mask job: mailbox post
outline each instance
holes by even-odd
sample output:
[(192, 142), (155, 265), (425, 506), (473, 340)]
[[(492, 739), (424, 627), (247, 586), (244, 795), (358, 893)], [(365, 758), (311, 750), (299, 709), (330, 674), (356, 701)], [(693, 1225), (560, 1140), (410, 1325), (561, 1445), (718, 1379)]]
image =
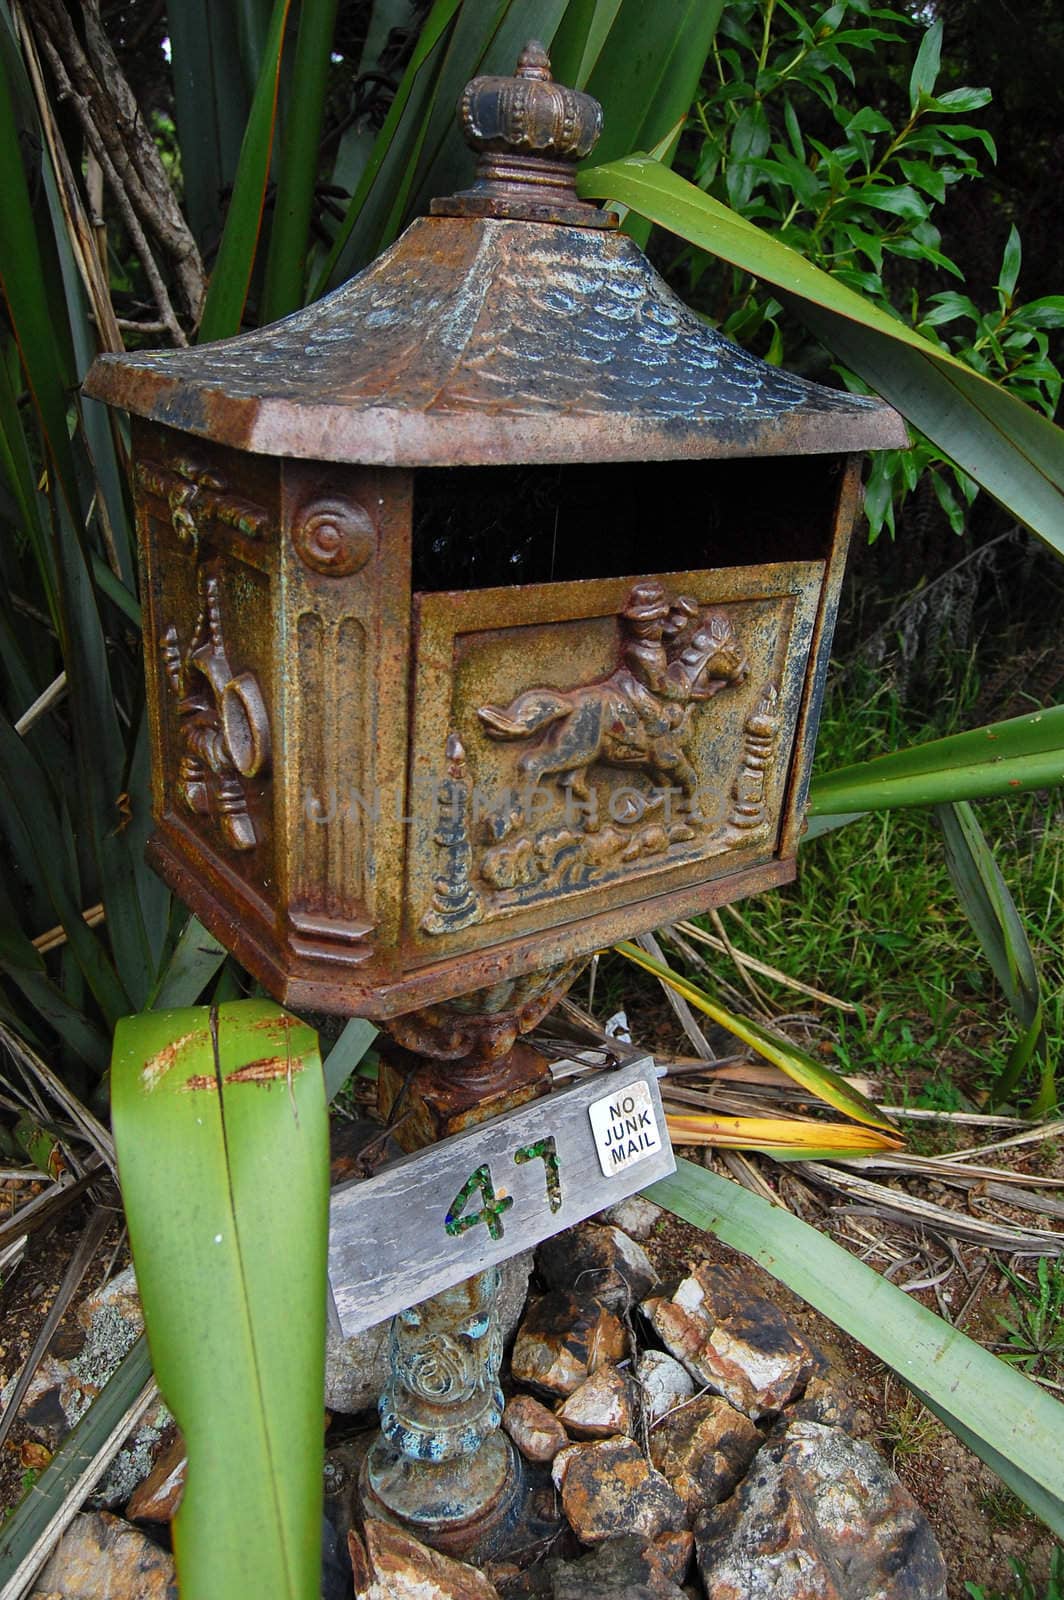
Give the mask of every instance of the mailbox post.
[[(134, 485), (143, 575), (156, 830), (149, 848), (155, 868), (280, 1001), (379, 1021), (392, 1039), (380, 1079), (383, 1110), (411, 1153), (404, 1179), (418, 1214), (406, 1214), (418, 1284), (393, 1324), (393, 1371), (363, 1496), (378, 1513), (400, 1518), (441, 1549), (481, 1555), (503, 1544), (527, 1498), (514, 1452), (501, 1431), (496, 1262), (514, 1245), (519, 1183), (539, 1182), (538, 1238), (604, 1203), (593, 1183), (582, 1211), (566, 1163), (631, 1191), (668, 1168), (667, 1141), (642, 1152), (635, 1135), (652, 1128), (661, 1134), (652, 1064), (630, 1056), (620, 1061), (622, 1096), (606, 1082), (553, 1095), (548, 1106), (576, 1106), (583, 1141), (560, 1151), (543, 1098), (552, 1088), (548, 1062), (524, 1041), (597, 947), (789, 880), (793, 873), (846, 547), (859, 500), (859, 453), (907, 442), (900, 417), (880, 402), (829, 390), (764, 364), (701, 323), (657, 276), (614, 219), (576, 196), (574, 164), (591, 152), (602, 112), (591, 98), (554, 84), (545, 51), (530, 44), (512, 77), (474, 79), (459, 114), (469, 144), (478, 153), (471, 188), (434, 203), (379, 260), (338, 291), (280, 324), (201, 348), (100, 358), (86, 390), (133, 414)], [(609, 1154), (609, 1121), (628, 1096), (647, 1117), (630, 1137), (635, 1148)], [(509, 1177), (493, 1178), (489, 1161), (445, 1194), (462, 1154), (491, 1141)], [(363, 1218), (375, 1178), (334, 1205), (336, 1216)], [(401, 1201), (375, 1235), (401, 1234)]]

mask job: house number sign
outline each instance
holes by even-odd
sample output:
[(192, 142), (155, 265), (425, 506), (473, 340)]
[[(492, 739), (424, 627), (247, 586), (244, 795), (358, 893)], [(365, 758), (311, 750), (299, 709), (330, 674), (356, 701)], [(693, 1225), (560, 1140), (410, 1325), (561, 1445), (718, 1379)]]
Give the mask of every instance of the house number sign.
[(599, 1070), (536, 1101), (399, 1160), (371, 1178), (338, 1186), (331, 1199), (329, 1270), (333, 1306), (342, 1332), (348, 1336), (523, 1250), (656, 1181), (676, 1169), (657, 1086), (661, 1071), (650, 1056), (633, 1056), (615, 1070)]

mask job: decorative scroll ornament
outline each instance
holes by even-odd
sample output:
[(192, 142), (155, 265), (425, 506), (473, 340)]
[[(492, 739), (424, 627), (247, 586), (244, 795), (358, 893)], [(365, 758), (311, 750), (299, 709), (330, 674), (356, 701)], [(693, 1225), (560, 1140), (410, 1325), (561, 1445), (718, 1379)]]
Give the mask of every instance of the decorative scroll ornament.
[(222, 480), (210, 470), (190, 460), (178, 459), (163, 467), (151, 462), (141, 462), (136, 469), (136, 481), (144, 491), (165, 501), (169, 509), (172, 527), (180, 542), (190, 545), (194, 552), (198, 549), (200, 524), (206, 521), (220, 522), (253, 539), (261, 538), (268, 529), (270, 518), (265, 510), (227, 490)]
[(496, 1299), (498, 1269), (493, 1267), (394, 1317), (390, 1338), (391, 1378), (379, 1406), (383, 1437), (407, 1459), (440, 1462), (472, 1454), (500, 1424), (504, 1402), (499, 1382), (502, 1342)]
[(301, 508), (293, 522), (292, 531), (293, 545), (305, 564), (313, 570), (328, 576), (342, 577), (357, 573), (370, 558), (375, 548), (375, 528), (369, 513), (356, 502), (330, 496), (313, 500)]
[(212, 565), (200, 569), (203, 604), (189, 647), (182, 653), (176, 627), (170, 624), (162, 638), (162, 655), (168, 679), (177, 698), (185, 751), (178, 767), (177, 792), (187, 808), (197, 816), (215, 816), (224, 840), (232, 850), (252, 850), (258, 841), (242, 780), (256, 777), (268, 770), (271, 753), (269, 718), (258, 680), (250, 671), (233, 672), (223, 632), (219, 578)]

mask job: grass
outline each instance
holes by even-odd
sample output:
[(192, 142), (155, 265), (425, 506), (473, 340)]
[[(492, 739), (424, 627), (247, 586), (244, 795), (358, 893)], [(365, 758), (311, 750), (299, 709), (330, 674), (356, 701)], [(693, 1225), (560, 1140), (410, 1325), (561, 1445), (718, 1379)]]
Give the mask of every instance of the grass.
[[(947, 1110), (980, 1101), (1005, 1063), (1017, 1029), (949, 880), (939, 829), (931, 811), (915, 809), (873, 814), (801, 846), (797, 883), (747, 901), (727, 918), (733, 942), (786, 972), (861, 1007), (860, 1015), (838, 1018), (836, 1055), (842, 1069), (877, 1073), (907, 1102)], [(1036, 793), (981, 804), (977, 813), (1022, 916), (1043, 978), (1050, 1048), (1057, 1050), (1064, 1035), (1064, 932), (1061, 921), (1061, 871), (1064, 813), (1058, 793)], [(967, 695), (947, 700), (932, 720), (905, 713), (889, 686), (853, 671), (828, 697), (818, 749), (819, 771), (965, 727)], [(781, 1010), (794, 1010), (794, 996), (769, 980), (758, 981)]]
[(970, 1600), (1064, 1600), (1064, 1551), (1057, 1547), (1052, 1553), (1046, 1587), (1041, 1587), (1032, 1580), (1023, 1564), (1010, 1557), (1010, 1561), (1015, 1581), (1007, 1594), (989, 1590), (982, 1586), (970, 1581), (964, 1585)]
[(880, 1439), (890, 1451), (892, 1465), (896, 1468), (901, 1460), (924, 1454), (943, 1430), (936, 1419), (911, 1392), (906, 1391), (901, 1403), (891, 1411), (880, 1430)]

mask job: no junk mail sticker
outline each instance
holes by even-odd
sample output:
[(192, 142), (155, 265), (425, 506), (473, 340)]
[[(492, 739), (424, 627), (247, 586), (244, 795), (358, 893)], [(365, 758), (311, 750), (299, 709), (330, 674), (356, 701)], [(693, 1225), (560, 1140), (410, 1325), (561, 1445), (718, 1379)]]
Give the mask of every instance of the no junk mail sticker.
[(625, 1170), (662, 1149), (662, 1136), (648, 1085), (641, 1080), (622, 1087), (612, 1095), (598, 1100), (590, 1105), (589, 1113), (601, 1170), (608, 1177)]

